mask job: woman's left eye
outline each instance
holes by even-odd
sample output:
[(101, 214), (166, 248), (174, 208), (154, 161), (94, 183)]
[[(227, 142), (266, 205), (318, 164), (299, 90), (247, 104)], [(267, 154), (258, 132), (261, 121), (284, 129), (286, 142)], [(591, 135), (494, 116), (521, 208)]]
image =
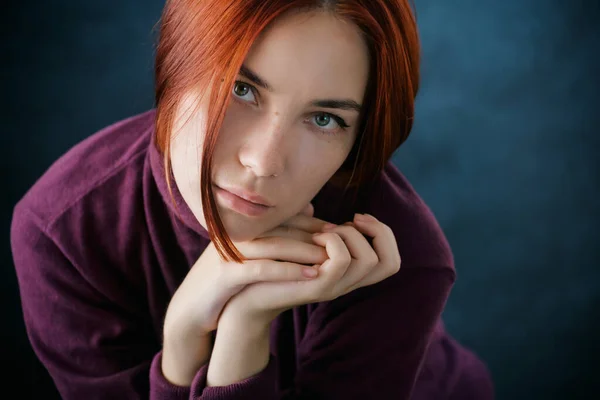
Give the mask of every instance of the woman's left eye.
[[(315, 115), (311, 118), (315, 120), (315, 124), (321, 131), (330, 132), (334, 132), (340, 128), (343, 130), (349, 127), (342, 118), (338, 116), (323, 112), (313, 114)], [(333, 125), (333, 127), (330, 126)]]
[[(237, 97), (245, 101), (252, 102), (256, 102), (253, 87), (250, 85), (241, 81), (236, 81), (233, 88), (233, 94)], [(248, 94), (252, 97), (247, 98)]]

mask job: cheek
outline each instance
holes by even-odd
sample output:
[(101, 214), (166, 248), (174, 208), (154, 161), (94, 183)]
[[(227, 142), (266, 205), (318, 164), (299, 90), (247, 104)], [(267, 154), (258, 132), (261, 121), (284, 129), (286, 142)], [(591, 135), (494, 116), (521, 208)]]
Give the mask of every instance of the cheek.
[(171, 144), (171, 160), (174, 175), (185, 184), (198, 181), (201, 165), (201, 153), (202, 145), (201, 140), (196, 135), (192, 135), (187, 132), (181, 132), (181, 134), (174, 138)]
[(318, 137), (316, 133), (311, 133), (312, 137), (304, 141), (301, 153), (299, 158), (302, 160), (303, 174), (310, 174), (309, 176), (329, 177), (335, 173), (341, 166), (350, 152), (352, 147), (352, 143), (351, 138), (337, 137), (330, 138), (326, 137)]
[(342, 143), (331, 143), (327, 144), (322, 142), (320, 145), (302, 152), (299, 158), (299, 166), (296, 177), (296, 182), (295, 187), (299, 188), (308, 195), (316, 195), (320, 190), (342, 165), (349, 152)]
[(241, 145), (245, 134), (250, 129), (249, 122), (250, 120), (241, 113), (235, 110), (231, 107), (227, 111), (217, 138), (217, 145), (215, 149), (215, 159), (220, 158), (218, 154), (227, 154), (232, 152)]

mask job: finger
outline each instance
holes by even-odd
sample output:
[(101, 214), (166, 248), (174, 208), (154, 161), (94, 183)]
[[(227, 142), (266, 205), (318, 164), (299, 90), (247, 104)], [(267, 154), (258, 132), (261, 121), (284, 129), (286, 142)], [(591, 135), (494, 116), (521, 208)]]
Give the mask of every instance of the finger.
[(285, 237), (296, 240), (311, 244), (313, 244), (312, 237), (312, 233), (297, 229), (290, 226), (286, 226), (280, 225), (265, 233), (259, 236), (259, 238), (264, 237)]
[(365, 218), (360, 218), (358, 213), (354, 219), (356, 228), (362, 233), (367, 235), (373, 237), (373, 247), (379, 258), (381, 268), (378, 266), (372, 269), (359, 281), (347, 289), (344, 294), (348, 293), (358, 288), (368, 286), (379, 282), (387, 278), (395, 273), (399, 270), (401, 263), (401, 258), (399, 254), (395, 237), (392, 230), (386, 225), (382, 223), (369, 214), (365, 214)]
[(344, 224), (344, 225), (327, 229), (325, 231), (337, 233), (343, 240), (351, 255), (353, 260), (347, 271), (337, 284), (337, 289), (342, 292), (356, 284), (369, 274), (370, 271), (378, 265), (379, 260), (375, 251), (360, 232), (352, 226)]
[(339, 281), (346, 272), (352, 260), (350, 253), (343, 240), (338, 234), (330, 232), (325, 232), (313, 236), (313, 240), (318, 244), (325, 247), (328, 257), (328, 258), (319, 268), (322, 277), (325, 284), (331, 284)]
[(313, 239), (316, 243), (326, 248), (329, 259), (317, 268), (319, 272), (319, 277), (309, 281), (305, 280), (292, 282), (285, 282), (272, 286), (267, 283), (263, 284), (265, 288), (273, 287), (273, 291), (278, 289), (281, 293), (285, 293), (285, 303), (306, 304), (315, 302), (332, 300), (341, 294), (341, 290), (337, 289), (336, 284), (346, 272), (350, 264), (352, 259), (349, 252), (340, 236), (335, 233), (326, 232), (315, 235)]
[(353, 226), (346, 222), (344, 225), (323, 228), (325, 232), (333, 232), (338, 234), (344, 241), (353, 259), (359, 260), (361, 263), (365, 263), (372, 267), (376, 265), (379, 261), (376, 253), (372, 247), (369, 244), (364, 236)]
[(246, 260), (243, 264), (233, 263), (228, 263), (223, 266), (227, 269), (227, 274), (232, 283), (236, 285), (245, 284), (250, 284), (260, 282), (291, 281), (300, 281), (313, 280), (318, 274), (318, 269), (301, 265), (296, 263), (275, 261), (268, 259), (263, 259), (259, 260)]
[(355, 225), (360, 232), (369, 236), (373, 237), (373, 247), (378, 257), (381, 266), (388, 276), (398, 271), (401, 264), (401, 258), (399, 253), (397, 243), (393, 231), (386, 225), (377, 220), (376, 218), (367, 214), (363, 219), (357, 214), (354, 219)]
[(255, 239), (251, 241), (242, 243), (238, 248), (247, 259), (262, 259), (279, 260), (310, 265), (323, 263), (328, 257), (324, 248), (313, 243), (308, 243), (287, 237), (272, 236), (274, 237), (263, 237)]
[(307, 232), (314, 233), (321, 232), (323, 227), (329, 222), (317, 218), (311, 217), (305, 215), (299, 214), (289, 219), (282, 224), (282, 226), (287, 226), (302, 230)]

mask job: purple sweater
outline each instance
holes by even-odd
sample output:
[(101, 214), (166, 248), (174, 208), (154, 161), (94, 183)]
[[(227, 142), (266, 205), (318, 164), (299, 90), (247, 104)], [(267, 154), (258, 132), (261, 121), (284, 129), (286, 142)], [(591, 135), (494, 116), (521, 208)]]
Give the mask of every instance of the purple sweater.
[(440, 318), (455, 279), (452, 251), (433, 214), (403, 176), (390, 161), (370, 192), (361, 194), (356, 210), (349, 209), (341, 193), (327, 184), (314, 199), (315, 217), (339, 224), (352, 219), (353, 212), (369, 212), (393, 229), (402, 259), (401, 271), (380, 283), (356, 290), (332, 301), (306, 305), (284, 312), (271, 324), (270, 361), (263, 371), (238, 383), (222, 387), (206, 387), (207, 364), (200, 368), (190, 388), (171, 385), (161, 373), (162, 322), (170, 299), (209, 242), (208, 235), (189, 210), (175, 186), (174, 192), (183, 220), (176, 218), (153, 135), (155, 109), (108, 126), (75, 146), (52, 165), (15, 206), (11, 230), (11, 243), (28, 335), (34, 351), (50, 373), (63, 399), (262, 399), (492, 399), (492, 384), (485, 365), (445, 333)]

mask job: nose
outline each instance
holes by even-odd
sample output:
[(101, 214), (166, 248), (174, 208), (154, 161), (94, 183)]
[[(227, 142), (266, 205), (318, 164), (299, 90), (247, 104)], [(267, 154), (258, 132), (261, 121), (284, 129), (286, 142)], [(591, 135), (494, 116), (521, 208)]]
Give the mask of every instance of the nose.
[(285, 168), (288, 149), (290, 147), (291, 135), (285, 135), (281, 118), (276, 114), (264, 119), (263, 123), (257, 124), (253, 130), (249, 135), (249, 139), (240, 150), (239, 157), (241, 164), (252, 171), (258, 177), (263, 177), (280, 176), (283, 172)]

